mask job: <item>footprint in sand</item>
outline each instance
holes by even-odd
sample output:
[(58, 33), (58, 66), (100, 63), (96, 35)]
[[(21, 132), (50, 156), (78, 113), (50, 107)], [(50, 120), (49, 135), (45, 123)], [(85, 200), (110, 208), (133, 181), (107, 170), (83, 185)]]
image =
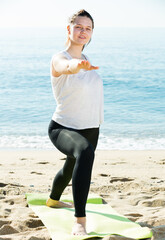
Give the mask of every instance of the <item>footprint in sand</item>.
[(29, 219), (25, 221), (26, 226), (30, 228), (35, 228), (39, 227), (44, 226), (44, 225), (40, 219)]
[(8, 224), (3, 225), (0, 229), (0, 235), (5, 235), (17, 233), (19, 232), (14, 228)]
[(163, 165), (165, 164), (165, 159), (161, 159), (158, 163), (158, 164)]
[(0, 220), (0, 229), (3, 225), (10, 224), (11, 224), (11, 221), (5, 220)]
[(163, 199), (153, 199), (155, 200), (143, 201), (142, 204), (143, 205), (147, 207), (164, 207), (165, 205), (165, 200)]
[(112, 177), (110, 181), (110, 183), (121, 181), (119, 182), (125, 182), (134, 181), (134, 179), (133, 178), (129, 178), (123, 177), (124, 178), (120, 177), (122, 178), (118, 177)]
[(43, 173), (33, 172), (30, 173), (32, 174), (43, 175)]
[(109, 177), (111, 175), (102, 173), (98, 175), (104, 177)]
[(0, 200), (6, 199), (5, 198), (5, 196), (0, 195)]
[(23, 161), (25, 160), (28, 160), (28, 158), (20, 158), (18, 159)]
[(154, 180), (159, 178), (155, 177), (151, 177), (151, 179), (152, 179)]
[(39, 162), (36, 164), (43, 164), (41, 165), (49, 164), (49, 162), (46, 162), (42, 161), (44, 162)]
[(140, 203), (146, 201), (147, 203), (148, 200), (146, 199), (151, 199), (152, 196), (149, 196), (145, 195), (147, 196), (136, 197), (135, 199), (134, 195), (129, 201), (132, 206), (136, 206)]
[(4, 187), (8, 185), (9, 184), (1, 183), (0, 182), (0, 187)]
[(8, 216), (11, 212), (11, 209), (7, 208), (5, 208), (4, 211)]
[(111, 165), (124, 164), (127, 162), (113, 162), (115, 163), (111, 163)]
[(15, 187), (23, 187), (25, 186), (15, 183), (16, 184), (11, 183), (7, 185), (9, 185)]
[(138, 217), (142, 217), (144, 215), (137, 213), (127, 213), (129, 214), (125, 214), (125, 216)]
[(37, 219), (35, 218), (39, 219), (37, 218), (39, 217), (33, 214), (29, 214), (29, 217)]
[(14, 201), (10, 199), (11, 200), (5, 200), (4, 202), (9, 204), (10, 205), (14, 205)]

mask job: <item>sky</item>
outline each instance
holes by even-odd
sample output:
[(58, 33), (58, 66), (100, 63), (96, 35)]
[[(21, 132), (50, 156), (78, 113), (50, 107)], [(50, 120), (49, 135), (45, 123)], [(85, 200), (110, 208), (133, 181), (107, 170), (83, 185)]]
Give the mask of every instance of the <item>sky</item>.
[(83, 8), (89, 12), (94, 19), (95, 25), (97, 27), (165, 27), (165, 0), (79, 0), (12, 0), (0, 0), (0, 28), (11, 27), (59, 27), (66, 26), (68, 18), (75, 12)]

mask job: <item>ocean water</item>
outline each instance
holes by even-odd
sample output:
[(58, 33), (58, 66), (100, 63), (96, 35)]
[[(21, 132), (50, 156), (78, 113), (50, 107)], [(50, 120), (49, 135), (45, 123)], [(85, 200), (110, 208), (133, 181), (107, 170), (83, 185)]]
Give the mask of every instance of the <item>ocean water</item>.
[[(138, 150), (145, 149), (165, 149), (165, 28), (96, 28), (91, 42), (84, 51), (90, 59), (93, 65), (97, 65), (100, 67), (98, 71), (103, 80), (104, 86), (104, 112), (105, 120), (101, 128), (98, 149), (134, 149)], [(50, 60), (53, 54), (65, 48), (66, 34), (65, 29), (57, 28), (42, 28), (38, 29), (0, 29), (0, 149), (53, 149), (54, 147), (50, 141), (47, 134), (47, 129), (51, 118), (56, 106), (53, 96), (51, 87), (49, 70), (50, 64)]]

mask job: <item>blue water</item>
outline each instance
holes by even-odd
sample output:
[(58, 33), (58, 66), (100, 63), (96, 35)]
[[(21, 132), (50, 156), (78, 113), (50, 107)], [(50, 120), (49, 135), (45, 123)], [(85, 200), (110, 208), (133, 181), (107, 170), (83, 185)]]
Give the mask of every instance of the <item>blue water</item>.
[[(95, 29), (92, 41), (84, 51), (88, 56), (93, 64), (100, 67), (98, 71), (102, 78), (104, 83), (104, 109), (105, 119), (104, 123), (101, 127), (101, 132), (98, 147), (100, 149), (165, 149), (165, 28), (100, 28)], [(51, 56), (55, 53), (65, 48), (66, 33), (65, 29), (48, 29), (42, 28), (38, 29), (0, 29), (0, 117), (0, 149), (6, 148), (51, 149), (53, 147), (47, 135), (47, 128), (56, 106), (53, 96), (50, 81), (49, 69)]]

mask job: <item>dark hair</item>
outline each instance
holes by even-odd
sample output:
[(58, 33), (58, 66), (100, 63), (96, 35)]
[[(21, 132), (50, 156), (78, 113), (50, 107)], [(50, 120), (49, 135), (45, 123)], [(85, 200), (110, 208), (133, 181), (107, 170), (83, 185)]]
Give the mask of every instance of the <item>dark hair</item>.
[(94, 21), (92, 17), (88, 12), (83, 9), (80, 10), (74, 14), (70, 17), (68, 22), (71, 24), (72, 23), (74, 23), (75, 19), (79, 16), (85, 17), (83, 16), (85, 16), (91, 19), (92, 23), (92, 29), (94, 29)]
[[(86, 10), (82, 9), (80, 10), (74, 14), (68, 19), (68, 23), (71, 24), (73, 24), (74, 23), (76, 18), (80, 16), (85, 17), (87, 17), (91, 19), (92, 23), (92, 29), (94, 29), (94, 21), (92, 17)], [(69, 38), (68, 37), (66, 44), (67, 46), (69, 42)], [(85, 44), (82, 49), (83, 50), (85, 46)], [(87, 43), (89, 44), (91, 40)]]

